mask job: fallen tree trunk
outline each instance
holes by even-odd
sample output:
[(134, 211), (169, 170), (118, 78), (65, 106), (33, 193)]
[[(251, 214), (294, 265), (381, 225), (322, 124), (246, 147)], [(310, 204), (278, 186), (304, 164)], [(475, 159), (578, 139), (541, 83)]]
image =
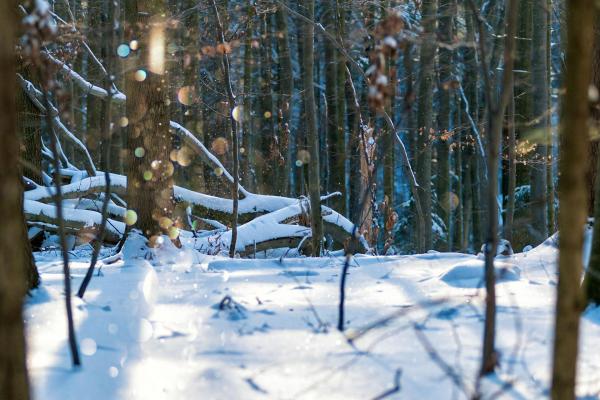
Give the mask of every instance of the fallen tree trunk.
[[(264, 226), (266, 222), (280, 226), (285, 226), (294, 228), (281, 233), (275, 238), (290, 237), (301, 239), (306, 235), (294, 231), (300, 225), (292, 225), (286, 224), (303, 213), (301, 204), (307, 201), (276, 196), (250, 194), (240, 201), (238, 212), (240, 219), (248, 221), (240, 229), (245, 226), (256, 227), (263, 225), (265, 231), (270, 232), (273, 226)], [(175, 185), (174, 192), (176, 201), (183, 205), (192, 207), (194, 214), (203, 217), (223, 221), (227, 221), (232, 212), (233, 204), (232, 200), (207, 195), (189, 190)], [(321, 206), (322, 210), (325, 234), (330, 235), (336, 243), (343, 245), (347, 238), (352, 234), (353, 224), (348, 220), (333, 210), (325, 206)], [(103, 192), (105, 188), (105, 179), (103, 175), (92, 176), (61, 187), (64, 199), (70, 199), (79, 198)], [(26, 201), (42, 204), (51, 201), (54, 192), (54, 188), (40, 186), (25, 193)], [(127, 180), (125, 176), (117, 174), (111, 174), (111, 192), (124, 196), (126, 192)], [(252, 246), (252, 251), (255, 243), (247, 243), (240, 239), (241, 247), (236, 246), (236, 250), (243, 254), (247, 253), (246, 246)], [(53, 223), (38, 217), (35, 212), (27, 215), (29, 220), (46, 223)], [(369, 248), (365, 240), (361, 240), (360, 252), (367, 252)], [(100, 214), (92, 211), (65, 209), (67, 211), (76, 211), (96, 214), (98, 219)], [(122, 210), (115, 206), (114, 212), (123, 215)], [(84, 199), (84, 203), (94, 204), (92, 200)], [(254, 233), (248, 232), (249, 237), (255, 237)], [(267, 239), (256, 241), (264, 243)], [(112, 242), (112, 238), (107, 241)]]
[[(296, 247), (307, 237), (311, 237), (311, 228), (302, 224), (310, 224), (308, 212), (309, 206), (306, 199), (302, 199), (291, 205), (265, 215), (260, 216), (245, 224), (238, 227), (238, 239), (236, 245), (236, 250), (241, 256), (251, 254), (255, 251), (261, 251), (268, 249), (286, 247)], [(325, 206), (321, 206), (321, 213), (324, 225), (324, 234), (332, 236), (335, 242), (343, 245), (352, 233), (353, 224), (335, 211)], [(206, 247), (213, 246), (219, 248), (229, 248), (231, 241), (231, 230), (224, 233), (219, 233), (206, 238)], [(366, 253), (369, 249), (365, 239), (361, 237), (359, 241), (359, 252)], [(291, 226), (289, 222), (298, 222)]]
[[(81, 240), (86, 241), (90, 241), (94, 239), (99, 228), (102, 218), (101, 214), (93, 211), (68, 208), (63, 208), (63, 213), (65, 228), (68, 232), (78, 234)], [(38, 226), (48, 230), (55, 230), (58, 223), (56, 210), (55, 206), (46, 204), (36, 201), (24, 199), (24, 213), (29, 225)], [(115, 243), (119, 241), (125, 230), (125, 223), (108, 219), (106, 228), (105, 240), (109, 243)]]

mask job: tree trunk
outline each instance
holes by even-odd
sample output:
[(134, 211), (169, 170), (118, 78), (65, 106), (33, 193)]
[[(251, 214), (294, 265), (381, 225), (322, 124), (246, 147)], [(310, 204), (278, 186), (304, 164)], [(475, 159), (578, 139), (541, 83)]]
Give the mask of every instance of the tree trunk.
[[(438, 138), (436, 142), (437, 152), (437, 183), (436, 187), (437, 197), (447, 232), (447, 250), (452, 251), (451, 219), (453, 210), (452, 200), (453, 196), (450, 180), (450, 164), (449, 147), (451, 138), (449, 133), (452, 129), (451, 110), (451, 92), (452, 86), (451, 82), (454, 78), (454, 69), (453, 50), (443, 47), (439, 51), (439, 80), (440, 86), (438, 90), (439, 95)], [(439, 37), (444, 43), (451, 45), (454, 39), (454, 18), (456, 14), (456, 0), (440, 0), (439, 11)]]
[[(326, 116), (326, 132), (328, 149), (327, 153), (328, 159), (323, 160), (323, 163), (327, 163), (329, 172), (326, 176), (326, 186), (328, 192), (341, 191), (345, 196), (344, 185), (344, 151), (343, 147), (340, 149), (340, 143), (343, 146), (343, 133), (340, 134), (338, 123), (338, 117), (337, 98), (338, 92), (337, 88), (338, 80), (338, 58), (333, 43), (329, 40), (323, 41), (324, 53), (325, 85), (325, 95), (327, 115)], [(337, 37), (336, 32), (337, 28), (335, 12), (335, 0), (326, 0), (322, 2), (322, 17), (324, 21), (324, 25), (328, 32)], [(342, 208), (343, 198), (339, 197), (330, 200), (329, 204), (334, 208), (343, 212)]]
[(417, 126), (418, 130), (417, 151), (417, 181), (421, 183), (420, 192), (420, 200), (423, 209), (424, 223), (424, 232), (418, 232), (423, 239), (423, 246), (418, 250), (422, 252), (433, 248), (432, 221), (431, 165), (432, 159), (432, 148), (430, 136), (433, 132), (433, 71), (436, 48), (435, 38), (437, 3), (432, 0), (423, 0), (422, 5), (422, 24), (424, 31), (420, 54), (420, 66)]
[[(236, 103), (235, 97), (233, 91), (232, 82), (230, 74), (230, 66), (228, 53), (224, 51), (221, 57), (221, 64), (223, 75), (223, 83), (226, 89), (227, 101), (229, 107), (230, 131), (230, 138), (233, 148), (232, 150), (233, 168), (232, 172), (233, 176), (233, 182), (231, 182), (232, 209), (231, 220), (231, 237), (229, 257), (234, 259), (237, 239), (239, 195), (239, 149), (238, 120), (241, 119), (241, 113), (235, 113)], [(224, 30), (219, 11), (215, 0), (212, 1), (217, 27), (218, 41), (225, 47), (226, 42)]]
[[(321, 252), (321, 247), (323, 235), (323, 227), (320, 203), (320, 183), (319, 142), (316, 117), (317, 113), (315, 104), (313, 70), (314, 66), (314, 27), (312, 23), (302, 22), (302, 39), (303, 47), (302, 61), (303, 67), (303, 84), (304, 92), (303, 96), (304, 104), (307, 138), (310, 157), (308, 165), (308, 173), (311, 223), (312, 235), (312, 252), (313, 256), (319, 256)], [(314, 21), (314, 0), (309, 0), (304, 4), (305, 8), (306, 16), (310, 21)]]
[[(160, 234), (167, 234), (173, 240), (179, 236), (172, 217), (173, 205), (173, 176), (174, 168), (169, 156), (172, 148), (172, 135), (169, 128), (168, 99), (169, 92), (164, 73), (164, 65), (166, 34), (166, 25), (161, 16), (166, 12), (166, 5), (161, 1), (128, 0), (126, 4), (126, 19), (133, 34), (142, 41), (140, 58), (136, 60), (131, 58), (135, 64), (129, 66), (126, 80), (128, 131), (128, 147), (129, 155), (127, 195), (129, 209), (137, 212), (137, 221), (135, 225), (149, 239), (152, 246)], [(144, 26), (140, 31), (137, 26)], [(141, 18), (142, 13), (147, 17)]]
[[(589, 196), (594, 202), (594, 221), (593, 236), (591, 254), (585, 280), (585, 287), (587, 294), (588, 302), (598, 305), (600, 305), (600, 180), (590, 178), (590, 172), (588, 172), (588, 185), (595, 181), (595, 196)], [(600, 13), (597, 12), (594, 27), (594, 45), (592, 63), (592, 83), (596, 88), (600, 88)], [(600, 127), (600, 101), (596, 101), (591, 110), (594, 129)], [(597, 176), (600, 171), (600, 157), (590, 156), (590, 163), (588, 171), (595, 169)], [(596, 147), (596, 156), (598, 144), (597, 142), (591, 144)], [(594, 151), (589, 153), (593, 155)]]
[[(475, 250), (481, 241), (481, 230), (479, 229), (480, 197), (478, 163), (479, 157), (475, 137), (476, 133), (470, 128), (464, 144), (465, 148), (465, 153), (463, 170), (464, 192), (465, 215), (464, 250), (471, 249)], [(465, 117), (478, 121), (478, 114), (479, 106), (477, 86), (479, 75), (477, 63), (476, 52), (474, 48), (466, 48), (464, 52), (464, 61), (465, 65), (464, 78), (464, 88), (465, 96), (468, 102), (470, 115)], [(464, 18), (466, 22), (466, 41), (473, 43), (475, 40), (475, 31), (472, 13), (466, 11)]]
[(515, 123), (515, 119), (514, 115), (515, 111), (515, 107), (514, 94), (509, 101), (506, 118), (508, 137), (508, 176), (507, 199), (505, 221), (503, 233), (505, 239), (512, 243), (513, 239), (513, 227), (515, 207), (516, 171), (516, 146)]
[(0, 290), (0, 363), (0, 398), (20, 400), (29, 398), (29, 394), (26, 365), (24, 324), (22, 315), (23, 301), (26, 291), (26, 272), (28, 267), (26, 256), (26, 237), (18, 233), (23, 232), (22, 201), (22, 188), (19, 169), (14, 167), (18, 164), (19, 150), (19, 143), (17, 131), (17, 113), (15, 101), (15, 58), (14, 50), (17, 31), (16, 22), (20, 20), (16, 14), (17, 6), (16, 1), (7, 0), (0, 2), (0, 38), (0, 75), (6, 78), (0, 80), (0, 155), (0, 194), (3, 203), (0, 209)]
[(552, 392), (552, 399), (559, 400), (575, 399), (576, 368), (577, 360), (580, 315), (584, 304), (580, 283), (582, 270), (582, 259), (584, 226), (587, 214), (587, 188), (585, 176), (588, 167), (587, 154), (589, 144), (588, 129), (589, 120), (588, 91), (591, 76), (592, 50), (589, 44), (593, 42), (594, 4), (592, 0), (568, 0), (567, 5), (567, 56), (565, 82), (566, 89), (561, 127), (562, 144), (561, 149), (559, 193), (560, 208), (559, 215), (559, 229), (560, 233), (558, 266), (559, 272), (557, 295), (553, 361)]
[(280, 153), (283, 158), (283, 170), (280, 175), (281, 193), (285, 196), (290, 195), (290, 168), (292, 167), (290, 149), (291, 112), (294, 83), (293, 74), (292, 59), (289, 40), (287, 10), (283, 7), (278, 7), (276, 13), (278, 53), (279, 59), (279, 90), (280, 92), (278, 117), (280, 121)]
[(280, 155), (279, 138), (275, 129), (272, 84), (273, 84), (272, 63), (272, 56), (271, 13), (265, 13), (260, 16), (261, 29), (260, 62), (261, 75), (260, 86), (260, 112), (258, 116), (261, 128), (261, 145), (260, 150), (263, 162), (263, 165), (257, 168), (257, 176), (259, 192), (263, 194), (280, 194), (281, 187), (277, 184), (281, 170), (280, 161)]
[(241, 177), (243, 185), (248, 190), (253, 192), (256, 188), (256, 177), (254, 172), (255, 160), (255, 156), (253, 121), (253, 104), (252, 93), (254, 89), (254, 81), (253, 77), (255, 61), (255, 52), (253, 48), (254, 20), (255, 18), (253, 6), (249, 3), (246, 8), (247, 17), (249, 19), (245, 34), (244, 49), (243, 86), (244, 97), (243, 100), (243, 122), (242, 147), (243, 151), (241, 155)]
[[(499, 155), (505, 110), (513, 94), (512, 83), (513, 85), (514, 47), (518, 10), (518, 0), (510, 0), (507, 4), (505, 21), (504, 68), (501, 82), (498, 82), (501, 89), (498, 100), (496, 94), (497, 90), (496, 83), (492, 78), (488, 66), (485, 62), (485, 30), (481, 17), (477, 15), (479, 38), (478, 42), (482, 64), (487, 112), (487, 130), (488, 134), (487, 153), (487, 169), (488, 173), (487, 190), (487, 218), (486, 241), (484, 253), (485, 261), (485, 275), (486, 297), (485, 318), (482, 363), (480, 372), (482, 376), (493, 372), (498, 362), (495, 347), (496, 323), (496, 298), (495, 294), (496, 274), (494, 264), (498, 243), (499, 208), (498, 203), (498, 181)], [(477, 12), (473, 5), (473, 13)]]
[(534, 240), (534, 244), (539, 244), (548, 237), (547, 224), (547, 145), (549, 137), (548, 87), (547, 64), (547, 31), (548, 27), (547, 15), (549, 11), (546, 6), (547, 0), (534, 0), (534, 6), (533, 19), (531, 63), (532, 68), (531, 73), (532, 110), (535, 121), (533, 125), (535, 136), (539, 138), (532, 158), (530, 174), (531, 190), (530, 210), (531, 214), (531, 223), (533, 230), (538, 235)]

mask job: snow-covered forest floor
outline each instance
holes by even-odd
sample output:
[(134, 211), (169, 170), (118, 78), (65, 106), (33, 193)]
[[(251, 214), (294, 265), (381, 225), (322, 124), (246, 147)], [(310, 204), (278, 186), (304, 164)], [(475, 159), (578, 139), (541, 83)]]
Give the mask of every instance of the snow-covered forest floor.
[[(29, 364), (35, 399), (333, 399), (368, 399), (372, 398), (439, 399), (470, 398), (476, 389), (483, 325), (482, 260), (476, 256), (454, 253), (437, 253), (389, 257), (359, 256), (353, 259), (348, 277), (345, 337), (336, 329), (340, 274), (344, 258), (226, 259), (168, 247), (154, 251), (150, 260), (143, 259), (135, 240), (126, 244), (124, 259), (102, 267), (102, 277), (94, 276), (84, 301), (73, 297), (77, 336), (83, 356), (83, 368), (72, 370), (68, 350), (60, 253), (50, 250), (35, 254), (43, 283), (28, 301), (25, 311), (28, 332)], [(552, 237), (542, 245), (526, 253), (498, 257), (498, 319), (497, 342), (500, 353), (500, 372), (480, 384), (484, 398), (542, 398), (548, 395), (556, 281), (556, 240)], [(600, 337), (600, 312), (592, 310), (583, 315), (578, 392), (580, 396), (596, 396), (600, 391), (600, 353), (594, 350)], [(73, 252), (71, 264), (74, 288), (79, 284), (89, 263), (89, 250), (81, 248)]]

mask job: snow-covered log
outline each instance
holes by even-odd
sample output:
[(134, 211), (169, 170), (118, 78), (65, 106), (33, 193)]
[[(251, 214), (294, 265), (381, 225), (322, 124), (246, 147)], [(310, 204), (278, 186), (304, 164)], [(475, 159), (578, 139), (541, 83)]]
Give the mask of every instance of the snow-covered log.
[[(97, 212), (63, 207), (63, 212), (65, 227), (67, 231), (79, 234), (87, 231), (91, 236), (98, 232), (102, 218), (101, 214)], [(56, 208), (55, 206), (31, 200), (24, 199), (24, 207), (25, 217), (30, 225), (35, 225), (50, 229), (58, 223), (56, 215)], [(109, 219), (106, 226), (105, 241), (109, 243), (116, 243), (121, 237), (125, 230), (125, 223)]]
[[(97, 200), (85, 198), (80, 198), (82, 199), (77, 200), (74, 208), (84, 210), (88, 210), (92, 211), (101, 212), (103, 204), (102, 200)], [(118, 206), (114, 202), (110, 201), (108, 205), (107, 212), (108, 216), (115, 219), (120, 220), (124, 220), (126, 213), (126, 208)]]
[[(238, 237), (236, 243), (236, 251), (245, 256), (261, 251), (277, 248), (290, 247), (297, 247), (302, 243), (311, 243), (303, 240), (311, 235), (310, 227), (302, 225), (301, 216), (308, 218), (308, 203), (305, 199), (295, 200), (295, 204), (290, 205), (265, 215), (260, 216), (245, 224), (238, 227)], [(331, 235), (336, 242), (343, 244), (351, 234), (353, 227), (352, 223), (336, 212), (325, 206), (321, 206), (325, 234)], [(206, 238), (206, 247), (229, 248), (231, 241), (231, 230), (224, 233), (215, 234), (211, 237)], [(368, 252), (368, 245), (362, 237), (359, 244), (361, 252)]]
[[(250, 193), (239, 202), (238, 214), (241, 220), (250, 221), (240, 227), (240, 238), (244, 230), (246, 236), (252, 239), (252, 248), (254, 244), (252, 228), (269, 223), (287, 227), (279, 229), (277, 236), (270, 239), (295, 238), (301, 240), (304, 235), (299, 233), (298, 225), (289, 225), (291, 219), (299, 216), (302, 212), (300, 204), (307, 201), (285, 197), (264, 195)], [(194, 215), (219, 221), (228, 221), (233, 209), (233, 200), (195, 192), (176, 185), (173, 189), (176, 202), (192, 207)], [(331, 235), (334, 241), (342, 245), (352, 233), (353, 224), (343, 216), (326, 206), (321, 206), (325, 233)], [(69, 199), (81, 198), (104, 191), (105, 187), (104, 175), (100, 174), (96, 176), (85, 178), (62, 187), (63, 199)], [(25, 193), (25, 199), (38, 202), (50, 202), (54, 195), (55, 189), (50, 187), (41, 186)], [(111, 192), (125, 197), (127, 189), (127, 177), (117, 174), (111, 174)], [(369, 248), (366, 242), (361, 238), (361, 251), (366, 252)], [(240, 239), (242, 250), (250, 243)], [(269, 248), (273, 248), (276, 243), (271, 243)], [(297, 244), (295, 239), (289, 245)], [(271, 227), (265, 231), (272, 233)]]

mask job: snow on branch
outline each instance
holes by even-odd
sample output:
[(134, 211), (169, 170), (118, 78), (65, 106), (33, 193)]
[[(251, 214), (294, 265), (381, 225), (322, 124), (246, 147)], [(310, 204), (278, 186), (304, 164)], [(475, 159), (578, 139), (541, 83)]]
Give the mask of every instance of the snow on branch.
[[(107, 98), (108, 94), (107, 90), (93, 84), (85, 79), (64, 62), (57, 59), (48, 52), (44, 52), (45, 57), (50, 61), (60, 67), (62, 72), (68, 76), (73, 82), (83, 90), (85, 94), (90, 94), (96, 97)], [(124, 104), (126, 100), (126, 95), (119, 91), (116, 91), (116, 93), (112, 93), (112, 101), (118, 104)]]
[(52, 121), (55, 127), (78, 148), (80, 152), (82, 152), (84, 156), (84, 160), (83, 160), (86, 171), (92, 176), (97, 174), (93, 161), (86, 147), (60, 120), (58, 111), (52, 104), (50, 110), (46, 110), (42, 102), (43, 95), (31, 82), (27, 80), (21, 75), (17, 74), (18, 81), (26, 94), (37, 109), (44, 113), (49, 112), (52, 117)]

